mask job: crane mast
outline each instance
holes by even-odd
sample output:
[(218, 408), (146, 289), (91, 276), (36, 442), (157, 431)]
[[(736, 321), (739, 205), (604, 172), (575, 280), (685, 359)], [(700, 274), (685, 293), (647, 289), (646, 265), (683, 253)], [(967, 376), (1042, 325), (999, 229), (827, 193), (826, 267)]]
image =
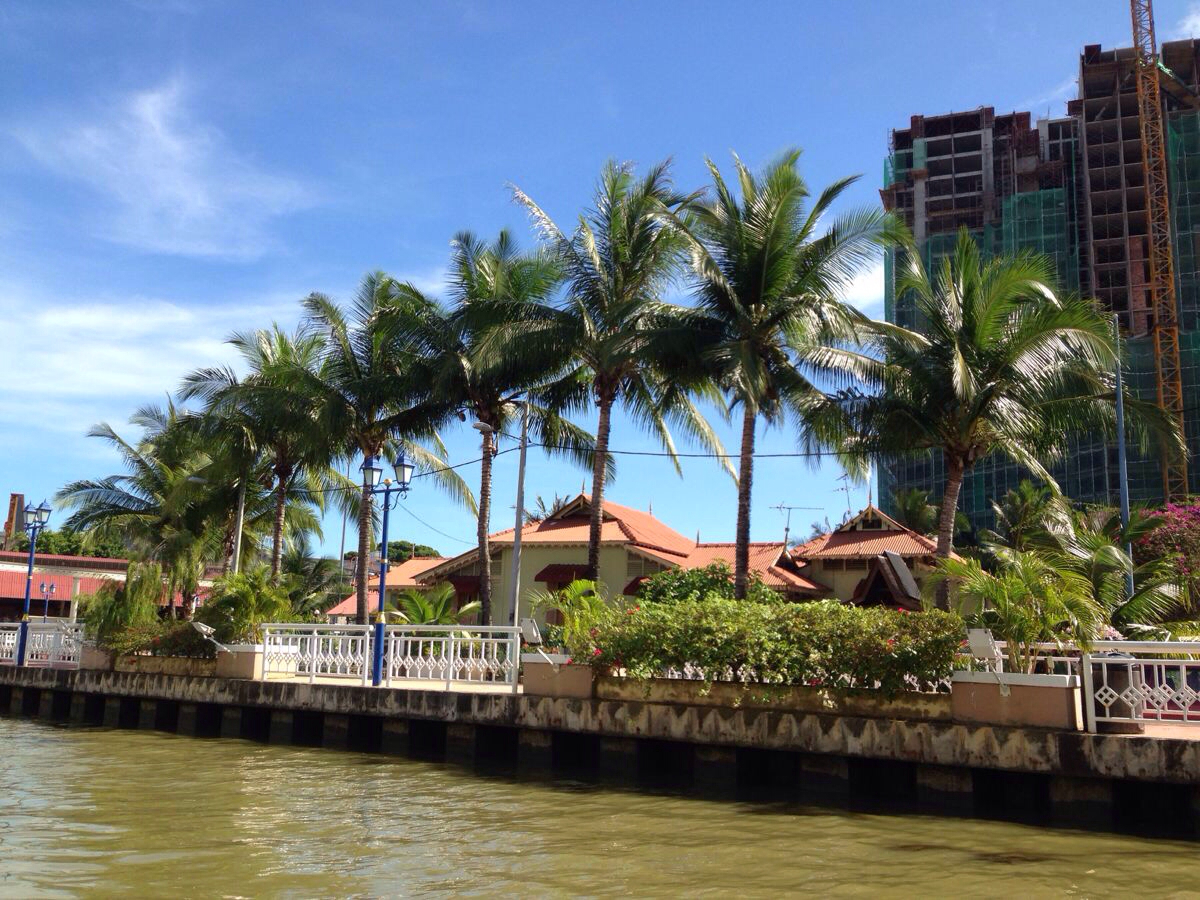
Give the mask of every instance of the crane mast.
[[(1131, 5), (1137, 96), (1145, 183), (1149, 245), (1149, 285), (1153, 315), (1152, 334), (1155, 354), (1157, 399), (1159, 405), (1177, 421), (1181, 430), (1185, 427), (1173, 248), (1171, 237), (1169, 190), (1163, 115), (1152, 4), (1152, 0), (1130, 0)], [(1163, 459), (1164, 499), (1168, 502), (1185, 498), (1188, 492), (1187, 456), (1166, 450)]]

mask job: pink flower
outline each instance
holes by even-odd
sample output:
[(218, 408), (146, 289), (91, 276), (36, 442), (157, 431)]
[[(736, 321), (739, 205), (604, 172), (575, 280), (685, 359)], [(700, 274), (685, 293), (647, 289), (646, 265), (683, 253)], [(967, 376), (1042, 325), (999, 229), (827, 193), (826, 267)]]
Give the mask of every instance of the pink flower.
[(599, 656), (602, 652), (600, 648), (596, 647), (597, 648), (593, 648), (593, 657)]

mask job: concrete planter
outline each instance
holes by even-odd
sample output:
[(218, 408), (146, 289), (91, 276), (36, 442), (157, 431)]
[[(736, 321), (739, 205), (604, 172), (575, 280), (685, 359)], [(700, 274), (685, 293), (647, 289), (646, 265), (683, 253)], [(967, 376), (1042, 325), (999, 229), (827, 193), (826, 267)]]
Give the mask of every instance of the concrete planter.
[(954, 721), (1021, 727), (1026, 726), (1071, 731), (1083, 731), (1084, 723), (1079, 677), (1074, 675), (1059, 675), (955, 671), (952, 680), (951, 702)]
[(792, 685), (747, 685), (717, 682), (706, 688), (703, 682), (683, 679), (657, 679), (643, 680), (607, 675), (596, 678), (595, 695), (597, 699), (631, 702), (667, 703), (730, 708), (763, 708), (802, 713), (927, 721), (949, 721), (951, 717), (950, 694), (907, 692), (891, 698), (882, 697), (878, 692), (867, 690), (831, 691), (823, 688)]
[(203, 658), (137, 655), (118, 657), (115, 664), (115, 671), (146, 674), (157, 674), (196, 677), (210, 677), (216, 674), (216, 660)]
[[(263, 676), (263, 646), (250, 644), (227, 645), (227, 650), (219, 650), (216, 659), (215, 676), (235, 679), (258, 680)], [(284, 674), (295, 674), (296, 667), (294, 661), (289, 672)]]
[(548, 654), (544, 656), (535, 653), (521, 655), (521, 681), (525, 694), (551, 697), (588, 699), (593, 696), (593, 672), (590, 666), (567, 663), (568, 657), (563, 654)]

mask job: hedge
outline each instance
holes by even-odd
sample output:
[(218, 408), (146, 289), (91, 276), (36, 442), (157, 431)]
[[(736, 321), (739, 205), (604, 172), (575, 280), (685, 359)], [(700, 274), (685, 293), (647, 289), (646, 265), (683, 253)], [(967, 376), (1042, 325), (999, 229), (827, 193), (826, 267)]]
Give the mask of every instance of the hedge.
[(874, 689), (890, 695), (906, 690), (939, 690), (949, 678), (966, 629), (960, 617), (938, 610), (915, 613), (879, 608), (859, 608), (828, 601), (805, 603), (735, 601), (712, 596), (669, 603), (647, 603), (610, 612), (590, 630), (590, 641), (570, 648), (574, 659), (604, 671), (644, 679), (659, 677), (669, 669), (685, 671), (705, 681), (734, 681), (747, 683), (815, 686), (832, 689)]

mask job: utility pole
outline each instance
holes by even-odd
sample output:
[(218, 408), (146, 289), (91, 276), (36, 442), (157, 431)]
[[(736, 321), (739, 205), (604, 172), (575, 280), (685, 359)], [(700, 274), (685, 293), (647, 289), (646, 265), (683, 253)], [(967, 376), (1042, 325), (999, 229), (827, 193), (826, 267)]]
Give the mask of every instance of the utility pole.
[[(1112, 316), (1114, 337), (1117, 349), (1115, 376), (1116, 399), (1115, 403), (1118, 457), (1118, 471), (1121, 521), (1123, 530), (1128, 534), (1130, 512), (1123, 396), (1123, 388), (1120, 329), (1118, 315)], [(1132, 596), (1135, 590), (1132, 566), (1132, 544), (1126, 541), (1125, 548), (1130, 560), (1130, 567), (1126, 573), (1127, 596)]]
[(512, 583), (510, 599), (510, 624), (515, 625), (519, 624), (519, 599), (521, 568), (521, 539), (524, 522), (524, 486), (528, 440), (529, 412), (529, 402), (527, 397), (523, 402), (522, 426), (520, 442), (518, 476), (516, 498), (516, 508), (512, 566)]

